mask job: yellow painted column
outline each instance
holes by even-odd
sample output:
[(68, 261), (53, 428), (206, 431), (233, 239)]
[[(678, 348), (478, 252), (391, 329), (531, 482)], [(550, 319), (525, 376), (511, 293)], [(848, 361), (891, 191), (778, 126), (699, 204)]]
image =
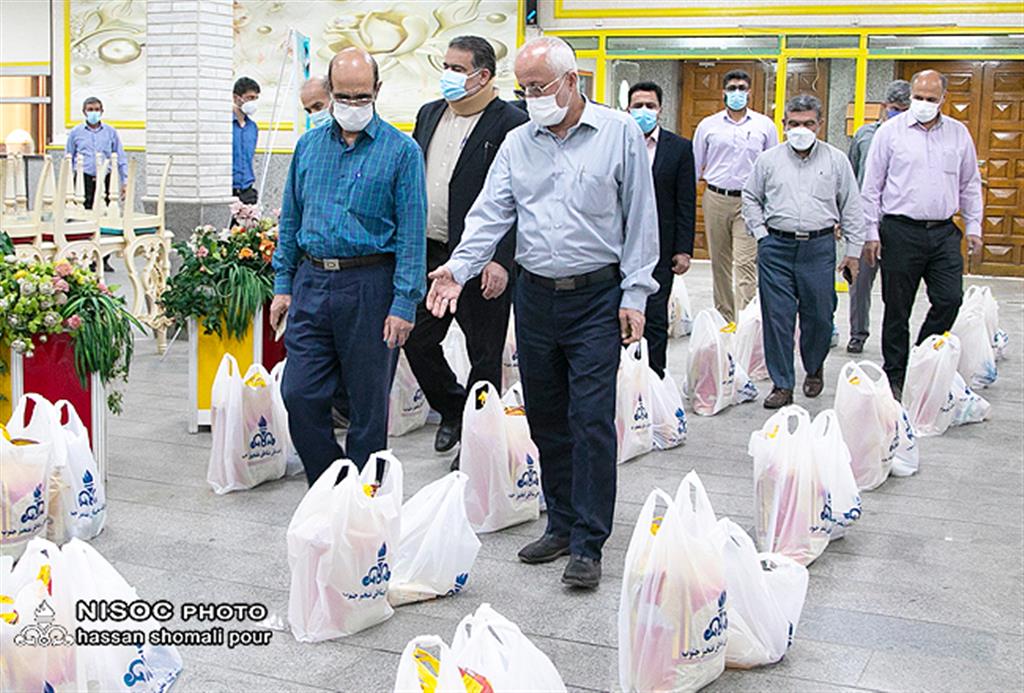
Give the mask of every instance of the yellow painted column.
[(868, 39), (867, 33), (862, 33), (859, 38), (858, 55), (856, 61), (854, 107), (854, 132), (864, 124), (865, 117), (867, 78), (868, 61), (867, 57), (868, 53), (867, 43)]
[(595, 63), (595, 71), (594, 75), (595, 85), (594, 97), (596, 102), (605, 103), (606, 89), (606, 73), (607, 67), (606, 44), (606, 34), (601, 34), (598, 38), (598, 53)]
[(777, 62), (776, 75), (774, 121), (777, 128), (780, 140), (782, 140), (783, 122), (785, 107), (787, 80), (787, 67), (786, 36), (780, 37), (780, 54)]

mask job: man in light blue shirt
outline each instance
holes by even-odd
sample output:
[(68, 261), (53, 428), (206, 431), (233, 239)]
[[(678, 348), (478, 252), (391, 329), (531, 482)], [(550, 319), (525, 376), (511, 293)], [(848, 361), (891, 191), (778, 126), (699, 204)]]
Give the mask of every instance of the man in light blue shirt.
[(251, 118), (257, 112), (260, 90), (260, 86), (255, 80), (244, 76), (236, 80), (233, 89), (232, 145), (232, 194), (245, 204), (254, 206), (258, 201), (258, 192), (254, 186), (255, 178), (253, 165), (259, 130), (257, 123)]
[[(68, 136), (65, 151), (70, 158), (75, 171), (81, 158), (85, 189), (85, 209), (93, 209), (96, 184), (96, 153), (107, 159), (113, 154), (117, 153), (122, 195), (124, 195), (128, 166), (127, 158), (119, 136), (115, 128), (102, 122), (103, 106), (99, 98), (90, 96), (83, 102), (83, 111), (85, 122), (75, 127)], [(105, 188), (108, 192), (109, 201), (110, 178), (108, 172), (105, 179)]]
[(615, 416), (616, 378), (622, 344), (638, 341), (643, 335), (647, 297), (658, 289), (651, 274), (658, 260), (658, 225), (651, 167), (642, 132), (629, 115), (586, 101), (579, 92), (579, 78), (572, 49), (560, 38), (542, 37), (526, 43), (515, 61), (516, 78), (525, 91), (531, 122), (509, 132), (490, 169), (483, 190), (467, 216), (462, 239), (449, 261), (428, 276), (433, 280), (426, 306), (437, 316), (456, 309), (462, 286), (482, 271), (508, 229), (517, 224), (516, 262), (522, 270), (516, 283), (515, 308), (518, 354), (528, 421), (540, 454), (542, 485), (549, 515), (545, 536), (521, 549), (518, 557), (526, 563), (545, 563), (567, 554), (571, 557), (561, 581), (573, 587), (595, 588), (600, 582), (602, 545), (610, 534), (615, 500), (617, 443)]

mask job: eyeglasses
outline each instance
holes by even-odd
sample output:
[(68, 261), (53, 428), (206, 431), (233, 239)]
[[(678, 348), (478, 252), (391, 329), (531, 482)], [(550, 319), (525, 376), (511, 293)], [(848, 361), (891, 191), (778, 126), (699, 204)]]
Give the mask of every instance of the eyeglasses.
[(332, 96), (333, 101), (340, 104), (355, 107), (363, 107), (372, 103), (375, 99), (371, 96), (368, 96), (352, 98), (345, 98)]
[(524, 95), (527, 97), (540, 97), (553, 85), (563, 79), (569, 73), (565, 73), (543, 86), (527, 86), (523, 88)]

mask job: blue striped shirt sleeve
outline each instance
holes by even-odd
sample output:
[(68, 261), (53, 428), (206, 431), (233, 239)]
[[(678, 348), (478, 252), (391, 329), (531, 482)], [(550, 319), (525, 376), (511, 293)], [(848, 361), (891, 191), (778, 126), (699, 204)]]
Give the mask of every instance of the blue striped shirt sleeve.
[(390, 314), (411, 322), (415, 321), (416, 307), (423, 298), (426, 291), (426, 220), (427, 210), (423, 153), (415, 142), (404, 148), (395, 182), (394, 192), (396, 227), (394, 294)]
[(273, 258), (273, 266), (275, 273), (274, 290), (275, 294), (291, 294), (293, 278), (300, 258), (297, 235), (301, 225), (303, 205), (301, 195), (299, 166), (305, 142), (300, 139), (295, 148), (286, 181), (278, 228), (278, 242)]

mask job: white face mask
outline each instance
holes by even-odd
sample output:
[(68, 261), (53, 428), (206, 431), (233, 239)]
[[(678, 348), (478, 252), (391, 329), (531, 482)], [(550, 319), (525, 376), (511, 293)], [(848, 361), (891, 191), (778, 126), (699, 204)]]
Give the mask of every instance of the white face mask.
[(795, 127), (785, 131), (786, 139), (792, 148), (796, 151), (800, 152), (808, 150), (814, 143), (816, 139), (816, 134), (810, 129), (803, 127)]
[(934, 103), (916, 98), (912, 98), (909, 110), (915, 119), (920, 123), (926, 123), (935, 119), (939, 112), (940, 104)]
[(568, 110), (568, 104), (560, 107), (557, 102), (557, 96), (564, 84), (564, 80), (554, 94), (543, 96), (526, 98), (528, 113), (531, 120), (541, 127), (548, 127), (556, 125), (564, 120)]
[(258, 98), (253, 100), (242, 103), (240, 109), (244, 114), (251, 117), (255, 114), (258, 108)]
[(364, 106), (352, 106), (345, 104), (334, 102), (332, 109), (334, 117), (344, 131), (349, 132), (361, 132), (369, 123), (372, 119), (374, 111), (374, 105), (372, 102)]

